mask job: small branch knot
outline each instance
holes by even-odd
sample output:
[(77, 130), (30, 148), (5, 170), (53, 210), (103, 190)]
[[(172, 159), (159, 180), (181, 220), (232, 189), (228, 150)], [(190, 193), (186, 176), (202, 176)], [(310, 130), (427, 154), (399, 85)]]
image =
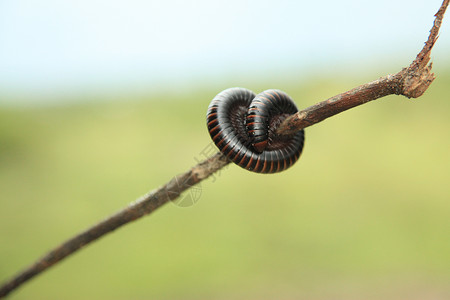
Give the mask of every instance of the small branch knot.
[(403, 86), (402, 94), (409, 98), (417, 98), (423, 95), (435, 78), (435, 74), (431, 72), (432, 68), (432, 63), (422, 68), (419, 68), (415, 70), (411, 70), (410, 68), (406, 69), (406, 73), (403, 78), (403, 82), (402, 86)]

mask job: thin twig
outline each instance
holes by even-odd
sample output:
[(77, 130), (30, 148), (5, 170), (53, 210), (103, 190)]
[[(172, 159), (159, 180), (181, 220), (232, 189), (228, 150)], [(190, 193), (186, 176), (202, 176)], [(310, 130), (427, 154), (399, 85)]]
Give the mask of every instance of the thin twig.
[(15, 277), (0, 287), (0, 297), (5, 296), (25, 282), (81, 248), (125, 224), (151, 213), (169, 201), (178, 198), (180, 194), (206, 178), (229, 163), (227, 159), (219, 153), (195, 166), (185, 173), (176, 176), (163, 186), (149, 193), (113, 215), (63, 243), (49, 252), (35, 263), (24, 270)]
[(424, 93), (435, 78), (434, 74), (431, 72), (432, 64), (429, 64), (431, 51), (437, 39), (440, 27), (446, 10), (449, 4), (449, 0), (444, 0), (439, 10), (435, 15), (435, 20), (427, 41), (422, 49), (410, 66), (393, 75), (388, 75), (372, 82), (357, 87), (351, 90), (335, 96), (305, 109), (287, 118), (277, 129), (277, 133), (281, 135), (290, 135), (307, 127), (322, 121), (329, 117), (354, 107), (388, 95), (403, 95), (409, 98), (416, 98), (420, 96)]
[[(210, 158), (200, 163), (184, 173), (176, 176), (163, 186), (149, 193), (115, 214), (65, 242), (52, 250), (43, 257), (8, 281), (0, 287), (0, 297), (4, 297), (27, 281), (83, 247), (125, 224), (151, 213), (164, 204), (179, 197), (181, 193), (208, 177), (229, 163), (228, 159), (218, 152)], [(444, 0), (437, 14), (428, 39), (424, 47), (410, 66), (394, 75), (388, 75), (372, 82), (365, 84), (312, 106), (288, 118), (278, 129), (278, 134), (290, 134), (319, 122), (329, 117), (361, 104), (392, 94), (402, 95), (415, 98), (422, 95), (434, 79), (434, 75), (431, 71), (430, 52), (437, 38), (444, 14), (450, 0)]]
[(281, 124), (277, 131), (278, 134), (283, 135), (289, 135), (322, 121), (329, 117), (354, 107), (382, 97), (393, 94), (401, 94), (401, 77), (397, 74), (395, 75), (388, 75), (371, 82), (357, 87), (351, 90), (335, 96), (326, 100), (304, 109), (289, 117)]

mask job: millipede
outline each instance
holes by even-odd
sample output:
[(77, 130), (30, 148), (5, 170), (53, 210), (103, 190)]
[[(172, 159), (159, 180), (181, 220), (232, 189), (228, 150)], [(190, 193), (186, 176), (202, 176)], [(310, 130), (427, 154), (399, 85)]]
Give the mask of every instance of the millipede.
[(211, 137), (214, 143), (225, 156), (239, 166), (250, 171), (261, 173), (273, 173), (280, 172), (292, 166), (300, 157), (304, 143), (304, 129), (292, 135), (288, 136), (276, 134), (276, 128), (289, 116), (299, 111), (292, 99), (283, 91), (272, 89), (264, 91), (257, 95), (248, 89), (235, 87), (227, 89), (219, 93), (211, 102), (207, 111), (207, 126)]

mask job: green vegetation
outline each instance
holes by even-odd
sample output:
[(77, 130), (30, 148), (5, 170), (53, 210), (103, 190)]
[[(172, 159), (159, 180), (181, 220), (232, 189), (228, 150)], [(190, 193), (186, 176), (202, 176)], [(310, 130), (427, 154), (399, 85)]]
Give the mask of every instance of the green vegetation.
[[(299, 162), (288, 171), (275, 175), (254, 174), (232, 165), (201, 184), (201, 198), (195, 206), (181, 208), (170, 203), (153, 214), (126, 226), (105, 237), (34, 279), (12, 294), (11, 299), (285, 299), (293, 297), (311, 299), (442, 299), (450, 294), (450, 201), (450, 117), (450, 76), (440, 76), (423, 97), (416, 100), (393, 96), (353, 109), (307, 129), (305, 149)], [(26, 108), (0, 107), (0, 281), (4, 280), (64, 240), (120, 209), (143, 194), (194, 165), (210, 142), (205, 123), (206, 107), (218, 90), (201, 92), (173, 99), (156, 95), (148, 99)], [(341, 79), (339, 85), (323, 80), (298, 87), (282, 87), (302, 108), (359, 84)], [(249, 87), (257, 91), (265, 88)]]

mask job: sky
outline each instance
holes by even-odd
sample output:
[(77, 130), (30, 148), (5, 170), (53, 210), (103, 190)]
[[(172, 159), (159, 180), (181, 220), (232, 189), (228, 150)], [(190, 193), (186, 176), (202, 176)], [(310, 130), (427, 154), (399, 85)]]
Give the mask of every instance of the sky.
[[(225, 1), (203, 0), (194, 1), (110, 0), (0, 0), (0, 94), (27, 94), (29, 101), (33, 101), (31, 95), (98, 89), (113, 90), (119, 88), (133, 89), (175, 85), (180, 82), (196, 84), (219, 81), (226, 76), (270, 76), (270, 70), (285, 70), (305, 73), (324, 70), (331, 65), (344, 72), (351, 66), (359, 70), (390, 62), (398, 63), (397, 67), (408, 65), (423, 45), (442, 0), (397, 0), (357, 1), (347, 0), (299, 1), (229, 0)], [(446, 16), (437, 47), (433, 53), (433, 60), (449, 62), (447, 55), (450, 49), (450, 17)]]

